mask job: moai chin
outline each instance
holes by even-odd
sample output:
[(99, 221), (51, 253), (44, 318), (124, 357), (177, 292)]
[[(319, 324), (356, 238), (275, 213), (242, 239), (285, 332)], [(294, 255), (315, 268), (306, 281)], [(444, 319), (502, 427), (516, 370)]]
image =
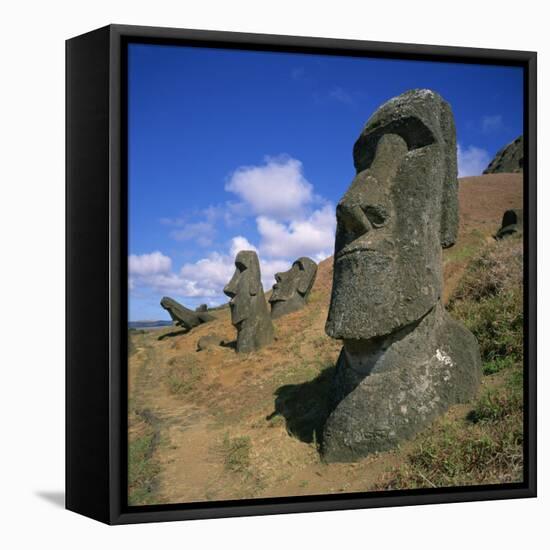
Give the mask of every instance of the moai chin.
[(332, 390), (333, 410), (324, 428), (322, 451), (327, 461), (346, 461), (358, 459), (372, 452), (390, 449), (422, 429), (452, 404), (470, 399), (480, 384), (481, 366), (478, 345), (472, 334), (462, 325), (451, 318), (442, 306), (442, 249), (455, 243), (458, 226), (457, 167), (455, 125), (450, 107), (439, 95), (429, 90), (412, 90), (385, 103), (370, 118), (354, 147), (354, 161), (357, 174), (336, 209), (337, 220), (332, 294), (326, 329), (327, 335), (343, 341)]
[(300, 257), (294, 262), (289, 270), (285, 272), (280, 272), (275, 274), (276, 283), (274, 284), (271, 296), (269, 300), (271, 307), (271, 317), (275, 319), (303, 308), (306, 304), (309, 294), (314, 283), (317, 271), (317, 264), (309, 258), (305, 257)]
[(257, 350), (273, 341), (273, 328), (261, 281), (260, 268), (258, 258), (254, 251), (239, 251), (235, 260), (236, 269), (231, 280), (224, 288), (224, 292), (230, 299), (231, 321), (238, 331), (236, 348), (237, 352), (249, 352)]

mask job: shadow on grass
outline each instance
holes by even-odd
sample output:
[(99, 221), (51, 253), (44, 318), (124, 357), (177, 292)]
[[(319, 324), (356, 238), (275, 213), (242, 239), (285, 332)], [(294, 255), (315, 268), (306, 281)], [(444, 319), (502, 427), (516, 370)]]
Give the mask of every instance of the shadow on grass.
[(166, 333), (158, 337), (158, 340), (161, 341), (167, 338), (170, 338), (179, 336), (184, 335), (190, 332), (188, 329), (182, 329), (180, 330), (175, 330), (171, 332)]
[(224, 347), (236, 350), (236, 346), (237, 342), (236, 340), (230, 341), (225, 341), (225, 340), (220, 343), (221, 348), (222, 347)]
[(332, 366), (325, 369), (313, 380), (299, 384), (295, 384), (282, 386), (275, 391), (274, 412), (267, 416), (266, 420), (270, 421), (280, 414), (285, 420), (288, 433), (304, 442), (321, 444), (323, 428), (331, 410), (330, 390), (336, 367)]

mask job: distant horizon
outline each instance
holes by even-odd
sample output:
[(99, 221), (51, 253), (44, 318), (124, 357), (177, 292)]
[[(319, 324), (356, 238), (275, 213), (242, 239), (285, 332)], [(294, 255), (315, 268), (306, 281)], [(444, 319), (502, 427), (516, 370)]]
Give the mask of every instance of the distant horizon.
[(354, 177), (352, 147), (368, 118), (386, 101), (414, 87), (436, 90), (452, 107), (457, 129), (459, 177), (480, 175), (498, 151), (523, 133), (523, 69), (488, 65), (409, 61), (139, 44), (129, 44), (128, 72), (129, 318), (131, 322), (170, 320), (158, 302), (166, 294), (192, 309), (203, 302), (212, 307), (228, 301), (221, 291), (232, 275), (234, 255), (241, 249), (257, 250), (260, 259), (264, 289), (272, 288), (274, 272), (286, 270), (302, 254), (318, 261), (332, 255), (334, 243), (335, 207)]

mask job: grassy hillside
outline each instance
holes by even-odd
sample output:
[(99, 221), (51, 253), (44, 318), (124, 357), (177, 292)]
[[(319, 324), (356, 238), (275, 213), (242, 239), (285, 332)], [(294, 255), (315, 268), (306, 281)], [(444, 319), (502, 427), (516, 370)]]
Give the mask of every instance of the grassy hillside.
[(276, 338), (274, 344), (250, 355), (237, 355), (230, 344), (205, 351), (196, 352), (197, 339), (207, 334), (217, 334), (231, 343), (236, 335), (227, 309), (217, 310), (215, 321), (198, 327), (188, 334), (173, 327), (131, 333), (129, 372), (129, 415), (130, 503), (165, 503), (374, 490), (517, 480), (521, 474), (521, 310), (521, 245), (518, 240), (495, 243), (490, 237), (498, 228), (504, 209), (521, 206), (521, 175), (498, 174), (460, 180), (460, 232), (456, 246), (444, 252), (445, 296), (453, 315), (463, 320), (481, 341), (486, 376), (477, 402), (455, 407), (423, 433), (394, 451), (371, 456), (354, 464), (324, 464), (319, 458), (318, 442), (326, 416), (329, 384), (341, 345), (323, 333), (330, 298), (332, 259), (321, 262), (309, 304), (305, 309), (275, 321)]

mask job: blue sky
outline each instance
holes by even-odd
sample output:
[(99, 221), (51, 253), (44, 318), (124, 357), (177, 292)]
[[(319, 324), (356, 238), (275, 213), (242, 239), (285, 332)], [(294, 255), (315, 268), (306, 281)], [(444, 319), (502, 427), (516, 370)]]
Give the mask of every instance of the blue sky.
[(192, 308), (201, 303), (216, 304), (226, 300), (221, 291), (233, 272), (233, 258), (238, 249), (257, 249), (260, 258), (265, 289), (272, 287), (274, 272), (287, 269), (295, 258), (304, 254), (319, 260), (333, 253), (334, 208), (353, 178), (352, 147), (367, 119), (383, 102), (412, 88), (429, 88), (439, 93), (451, 104), (457, 128), (459, 175), (479, 175), (498, 149), (522, 133), (522, 72), (520, 68), (444, 63), (389, 60), (133, 44), (129, 45), (129, 132), (129, 222), (130, 320), (167, 319), (158, 302), (167, 294)]

